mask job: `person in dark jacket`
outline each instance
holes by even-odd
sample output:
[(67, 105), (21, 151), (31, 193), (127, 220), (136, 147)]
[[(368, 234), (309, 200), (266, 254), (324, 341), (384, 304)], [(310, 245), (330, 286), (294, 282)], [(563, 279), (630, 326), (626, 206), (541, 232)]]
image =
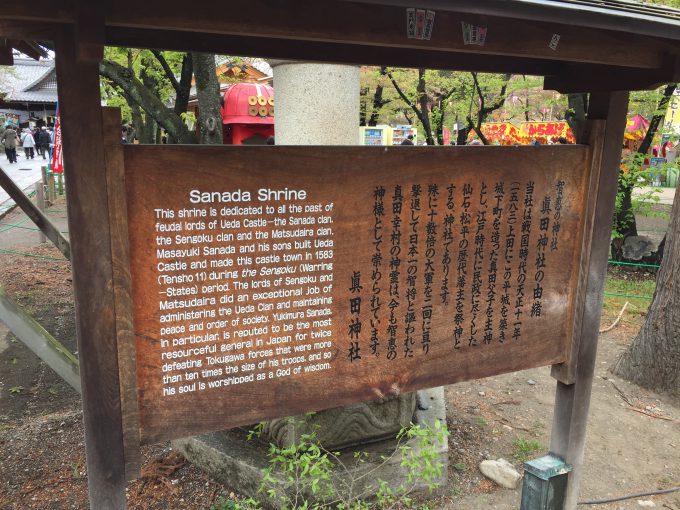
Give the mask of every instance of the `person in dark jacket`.
[(9, 163), (17, 163), (16, 149), (18, 142), (18, 137), (17, 132), (10, 125), (4, 132), (0, 140), (0, 144), (4, 146), (7, 159)]
[(414, 137), (412, 134), (409, 134), (406, 139), (403, 140), (401, 144), (402, 145), (409, 145), (413, 146), (414, 145), (413, 141)]
[(51, 139), (49, 134), (45, 127), (43, 126), (38, 134), (38, 140), (36, 140), (36, 145), (37, 143), (39, 153), (43, 156), (44, 160), (49, 154), (49, 150)]

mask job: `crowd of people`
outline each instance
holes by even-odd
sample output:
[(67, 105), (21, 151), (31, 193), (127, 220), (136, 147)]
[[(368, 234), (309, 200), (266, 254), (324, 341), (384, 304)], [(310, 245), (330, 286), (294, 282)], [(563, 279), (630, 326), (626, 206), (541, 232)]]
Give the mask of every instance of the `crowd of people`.
[(10, 125), (6, 125), (3, 129), (0, 135), (0, 144), (4, 148), (7, 159), (9, 163), (17, 163), (17, 149), (20, 145), (23, 148), (26, 159), (34, 159), (36, 153), (44, 159), (48, 159), (50, 155), (50, 149), (54, 142), (54, 133), (52, 127), (48, 128), (44, 126), (32, 130), (28, 128), (21, 130)]

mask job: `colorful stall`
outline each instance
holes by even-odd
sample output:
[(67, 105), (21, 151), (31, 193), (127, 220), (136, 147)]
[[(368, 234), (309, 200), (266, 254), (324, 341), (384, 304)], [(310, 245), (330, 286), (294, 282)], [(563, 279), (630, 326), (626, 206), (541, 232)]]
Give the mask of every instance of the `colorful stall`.
[(634, 140), (641, 141), (646, 135), (647, 131), (649, 127), (649, 122), (642, 116), (637, 114), (627, 120), (624, 136), (624, 140)]
[(532, 143), (532, 141), (537, 141), (542, 144), (557, 143), (560, 137), (565, 138), (567, 142), (572, 144), (576, 142), (574, 134), (566, 121), (546, 121), (544, 122), (523, 122), (520, 124), (519, 133), (521, 139), (521, 143), (526, 144)]
[(274, 89), (268, 85), (252, 83), (236, 83), (225, 90), (222, 108), (223, 138), (225, 144), (240, 145), (240, 144), (263, 145), (267, 143), (267, 139), (274, 136)]
[(649, 128), (649, 121), (639, 114), (637, 114), (627, 120), (624, 136), (624, 142), (626, 147), (632, 151), (637, 151)]
[[(484, 136), (489, 142), (493, 144), (497, 143), (501, 145), (512, 145), (516, 143), (520, 143), (520, 138), (518, 129), (512, 124), (508, 122), (500, 122), (496, 123), (486, 123), (482, 124), (481, 129)], [(475, 132), (471, 131), (468, 138), (470, 140), (478, 138)]]

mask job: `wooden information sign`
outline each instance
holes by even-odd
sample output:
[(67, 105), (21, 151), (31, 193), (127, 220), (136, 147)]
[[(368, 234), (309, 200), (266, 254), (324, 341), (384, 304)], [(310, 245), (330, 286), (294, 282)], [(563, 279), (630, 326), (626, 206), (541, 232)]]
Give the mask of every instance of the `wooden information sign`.
[(231, 427), (269, 418), (392, 396), (401, 392), (566, 361), (570, 349), (590, 155), (586, 146), (418, 148), (124, 146), (124, 159), (134, 317), (135, 382), (138, 398), (138, 422), (142, 444)]

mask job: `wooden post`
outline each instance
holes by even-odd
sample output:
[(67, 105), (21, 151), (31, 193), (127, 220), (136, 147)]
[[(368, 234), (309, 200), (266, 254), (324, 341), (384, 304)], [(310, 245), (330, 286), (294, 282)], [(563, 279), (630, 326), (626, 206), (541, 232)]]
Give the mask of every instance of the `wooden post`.
[(64, 188), (63, 173), (59, 173), (58, 175), (57, 173), (57, 189), (58, 193), (60, 196), (64, 194)]
[(594, 153), (591, 170), (593, 174), (590, 200), (592, 207), (592, 232), (589, 240), (589, 259), (583, 270), (587, 276), (585, 283), (579, 291), (583, 294), (584, 305), (580, 317), (575, 317), (575, 321), (580, 324), (580, 332), (574, 340), (579, 345), (570, 363), (573, 367), (573, 385), (557, 381), (555, 406), (550, 451), (564, 458), (574, 468), (569, 476), (565, 506), (565, 510), (576, 510), (584, 453), (586, 430), (596, 356), (598, 335), (609, 251), (612, 218), (617, 190), (619, 164), (628, 103), (628, 92), (591, 93), (588, 116), (591, 133), (598, 133), (590, 121), (606, 120), (603, 136), (598, 140), (591, 137)]
[[(40, 212), (44, 214), (45, 206), (44, 189), (42, 181), (35, 182), (36, 200), (36, 204)], [(47, 239), (44, 233), (40, 229), (39, 234), (39, 243), (45, 243)]]
[(53, 204), (55, 203), (56, 199), (55, 182), (54, 175), (51, 171), (48, 175), (48, 195), (50, 203)]
[(76, 305), (77, 331), (81, 365), (82, 394), (90, 508), (94, 510), (122, 510), (126, 508), (125, 485), (125, 464), (119, 382), (115, 300), (113, 286), (113, 266), (106, 178), (98, 63), (97, 59), (77, 60), (76, 30), (67, 26), (55, 41), (57, 75), (63, 139), (64, 163), (68, 185), (66, 189), (69, 225), (72, 243), (73, 281)]
[(41, 165), (41, 178), (42, 180), (44, 197), (46, 206), (50, 206), (52, 205), (49, 201), (49, 197), (47, 193), (46, 193), (48, 185), (48, 175), (47, 166), (43, 165), (42, 167)]
[(129, 250), (127, 204), (125, 185), (125, 170), (123, 148), (120, 138), (121, 117), (119, 108), (103, 108), (102, 110), (110, 224), (112, 261), (114, 266), (113, 279), (113, 287), (116, 316), (119, 371), (121, 390), (121, 406), (126, 479), (130, 480), (141, 477), (141, 443), (138, 410), (136, 352), (134, 330), (132, 319), (133, 315), (130, 254)]

